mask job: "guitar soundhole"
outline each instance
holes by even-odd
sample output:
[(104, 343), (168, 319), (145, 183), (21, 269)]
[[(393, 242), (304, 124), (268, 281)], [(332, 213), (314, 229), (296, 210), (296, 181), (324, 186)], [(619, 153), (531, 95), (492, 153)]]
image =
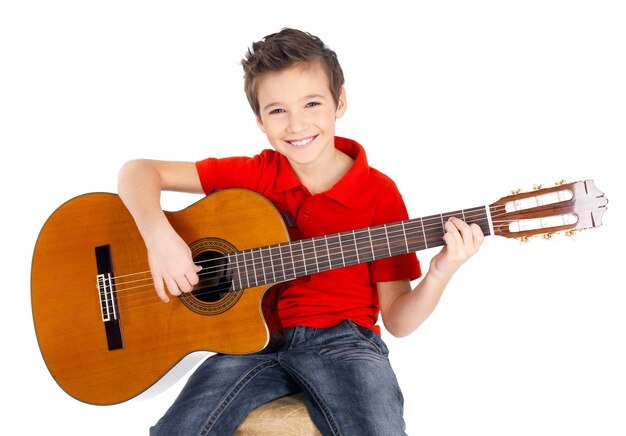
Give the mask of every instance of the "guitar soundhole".
[(194, 257), (194, 261), (197, 265), (201, 265), (203, 269), (199, 274), (200, 281), (192, 293), (194, 297), (201, 301), (209, 303), (213, 303), (223, 299), (232, 288), (232, 272), (228, 271), (228, 267), (223, 254), (215, 251), (205, 251)]
[(216, 238), (206, 238), (194, 242), (190, 246), (194, 262), (203, 268), (198, 274), (200, 280), (191, 293), (183, 294), (178, 298), (191, 310), (201, 315), (215, 315), (225, 312), (235, 305), (244, 291), (232, 291), (232, 270), (228, 265), (226, 254), (237, 250), (233, 245), (224, 240)]

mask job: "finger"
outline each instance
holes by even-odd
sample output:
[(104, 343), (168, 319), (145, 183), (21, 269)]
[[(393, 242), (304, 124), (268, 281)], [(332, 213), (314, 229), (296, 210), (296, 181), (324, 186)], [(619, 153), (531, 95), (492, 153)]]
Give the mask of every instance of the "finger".
[(484, 234), (482, 230), (477, 224), (473, 223), (470, 227), (471, 227), (471, 229), (476, 248), (480, 247), (482, 244), (484, 240)]
[(195, 272), (199, 270), (194, 270), (196, 271), (191, 271), (186, 274), (185, 277), (191, 286), (197, 285), (199, 281), (199, 277), (197, 273)]
[(168, 279), (166, 280), (167, 288), (169, 293), (174, 296), (178, 296), (181, 294), (181, 290), (179, 289), (178, 285), (174, 279)]
[[(456, 250), (463, 245), (463, 240), (458, 228), (456, 224), (453, 220), (453, 217), (445, 223), (444, 228), (445, 231), (444, 236), (444, 240), (446, 244), (450, 250)], [(457, 222), (461, 220), (456, 219)]]
[(164, 283), (162, 279), (160, 277), (153, 275), (153, 280), (155, 289), (158, 296), (162, 301), (166, 303), (169, 302), (169, 297), (168, 297), (164, 287)]
[(185, 276), (184, 276), (180, 279), (177, 282), (178, 287), (181, 292), (184, 293), (188, 293), (192, 291), (193, 290), (193, 286), (190, 281), (186, 274)]

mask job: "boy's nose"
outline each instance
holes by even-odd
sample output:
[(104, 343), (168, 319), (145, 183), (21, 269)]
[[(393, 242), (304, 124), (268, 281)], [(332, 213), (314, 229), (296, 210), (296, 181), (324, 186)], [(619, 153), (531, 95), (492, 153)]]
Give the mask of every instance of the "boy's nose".
[(301, 132), (305, 130), (307, 126), (307, 122), (305, 117), (301, 114), (295, 113), (291, 113), (289, 117), (289, 121), (287, 126), (289, 133), (297, 133)]

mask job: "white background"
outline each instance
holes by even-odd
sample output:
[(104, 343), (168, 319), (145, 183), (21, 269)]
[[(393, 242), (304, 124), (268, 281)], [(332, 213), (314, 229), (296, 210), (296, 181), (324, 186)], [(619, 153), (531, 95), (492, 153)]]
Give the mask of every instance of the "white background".
[[(623, 150), (626, 140), (626, 12), (620, 1), (485, 1), (375, 2), (298, 2), (20, 1), (0, 3), (0, 120), (2, 203), (2, 312), (1, 321), (3, 434), (143, 435), (172, 402), (181, 384), (154, 398), (108, 407), (87, 406), (67, 396), (54, 382), (40, 357), (31, 318), (29, 291), (30, 261), (39, 230), (53, 210), (71, 197), (90, 191), (116, 191), (116, 174), (123, 162), (136, 157), (195, 161), (207, 156), (252, 155), (266, 146), (243, 94), (240, 59), (251, 42), (289, 25), (318, 35), (337, 52), (345, 72), (349, 109), (338, 125), (338, 134), (358, 139), (366, 148), (371, 164), (396, 179), (413, 217), (490, 203), (516, 188), (531, 189), (533, 184), (592, 178), (611, 201), (602, 226), (570, 240), (564, 236), (525, 244), (499, 237), (488, 238), (479, 254), (464, 266), (450, 284), (433, 316), (412, 336), (397, 341), (384, 332), (391, 349), (391, 359), (404, 390), (408, 433), (423, 435), (626, 435), (626, 287), (623, 282), (625, 233), (618, 227), (624, 212)], [(163, 200), (164, 209), (178, 210), (198, 197), (170, 193)], [(424, 269), (435, 252), (419, 253)]]

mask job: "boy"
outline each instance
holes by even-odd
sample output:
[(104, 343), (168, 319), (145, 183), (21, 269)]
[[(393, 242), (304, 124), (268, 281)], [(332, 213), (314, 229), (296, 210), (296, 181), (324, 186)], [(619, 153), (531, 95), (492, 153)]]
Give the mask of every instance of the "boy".
[[(414, 253), (299, 278), (281, 287), (276, 312), (284, 340), (258, 353), (241, 356), (212, 355), (193, 374), (173, 405), (151, 430), (151, 434), (232, 434), (250, 410), (276, 398), (303, 390), (311, 417), (323, 434), (367, 435), (395, 435), (404, 434), (403, 398), (387, 357), (388, 352), (376, 323), (380, 311), (386, 329), (395, 336), (407, 336), (431, 314), (452, 274), (479, 248), (484, 238), (478, 226), (453, 218), (445, 224), (445, 248), (432, 259), (428, 272), (413, 290), (409, 282), (422, 274)], [(233, 187), (252, 189), (268, 197), (283, 214), (293, 217), (294, 231), (304, 238), (407, 219), (406, 209), (393, 181), (368, 165), (362, 147), (353, 141), (335, 136), (335, 121), (345, 113), (347, 106), (343, 74), (334, 52), (327, 48), (319, 38), (297, 30), (285, 29), (253, 44), (243, 62), (246, 93), (259, 125), (274, 150), (266, 150), (251, 158), (208, 159), (198, 162), (129, 161), (119, 172), (119, 193), (135, 220), (144, 239), (157, 294), (164, 301), (192, 290), (201, 268), (194, 265), (188, 245), (172, 229), (158, 203), (161, 189), (200, 193)]]

